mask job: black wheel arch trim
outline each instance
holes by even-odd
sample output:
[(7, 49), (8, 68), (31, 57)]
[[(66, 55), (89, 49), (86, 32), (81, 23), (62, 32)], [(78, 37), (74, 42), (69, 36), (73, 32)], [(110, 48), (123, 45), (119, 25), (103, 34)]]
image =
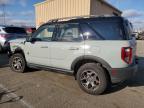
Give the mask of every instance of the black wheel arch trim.
[(24, 54), (23, 55), (25, 59), (25, 55), (24, 52), (22, 48), (18, 47), (19, 48), (16, 48), (12, 54), (12, 55), (18, 53)]
[(81, 56), (75, 59), (72, 64), (71, 66), (71, 70), (74, 70), (75, 67), (78, 62), (82, 60), (88, 60), (86, 59), (91, 60), (92, 60), (99, 63), (105, 68), (108, 70), (112, 68), (111, 67), (106, 61), (101, 58), (96, 56), (84, 55), (85, 56)]

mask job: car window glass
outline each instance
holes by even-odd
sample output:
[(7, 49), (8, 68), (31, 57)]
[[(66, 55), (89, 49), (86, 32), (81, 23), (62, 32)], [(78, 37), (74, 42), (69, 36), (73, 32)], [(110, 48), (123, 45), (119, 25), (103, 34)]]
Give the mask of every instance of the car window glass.
[(124, 36), (124, 32), (122, 26), (120, 22), (112, 21), (93, 21), (95, 22), (90, 22), (89, 25), (101, 36), (106, 40), (124, 40), (125, 39)]
[(58, 40), (61, 41), (67, 41), (65, 42), (73, 41), (77, 41), (81, 40), (82, 37), (80, 36), (79, 25), (80, 24), (61, 24), (60, 26)]
[(88, 24), (83, 23), (82, 25), (81, 23), (81, 29), (83, 33), (84, 39), (89, 40), (97, 40), (101, 38), (94, 32), (95, 31), (91, 29), (88, 25)]
[(46, 27), (39, 32), (36, 36), (35, 38), (41, 39), (43, 41), (51, 41), (53, 36), (53, 34), (55, 27), (54, 25), (49, 25), (51, 26)]

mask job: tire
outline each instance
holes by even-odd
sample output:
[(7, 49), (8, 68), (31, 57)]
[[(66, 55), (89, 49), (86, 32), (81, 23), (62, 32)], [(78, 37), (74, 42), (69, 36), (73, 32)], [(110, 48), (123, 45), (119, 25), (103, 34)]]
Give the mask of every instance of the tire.
[(26, 61), (23, 55), (19, 53), (18, 53), (16, 54), (15, 54), (10, 57), (9, 64), (12, 71), (20, 73), (24, 73), (26, 70), (27, 66), (26, 65)]
[(108, 79), (104, 69), (98, 64), (94, 63), (87, 63), (83, 65), (79, 68), (79, 69), (77, 73), (77, 77), (76, 75), (78, 83), (81, 89), (87, 93), (93, 95), (99, 95), (103, 93), (104, 93), (104, 92), (107, 88), (108, 84), (108, 80), (106, 79)]

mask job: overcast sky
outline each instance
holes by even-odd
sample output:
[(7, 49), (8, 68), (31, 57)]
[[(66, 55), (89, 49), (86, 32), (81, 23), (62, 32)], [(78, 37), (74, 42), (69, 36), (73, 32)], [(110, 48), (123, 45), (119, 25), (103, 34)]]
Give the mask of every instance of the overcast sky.
[[(5, 4), (6, 14), (6, 24), (21, 24), (26, 25), (24, 24), (31, 25), (35, 25), (35, 21), (34, 6), (33, 6), (34, 4), (45, 0), (0, 0), (0, 24), (3, 24), (3, 8), (2, 4)], [(121, 10), (123, 12), (123, 16), (127, 18), (131, 21), (132, 21), (136, 29), (137, 28), (144, 28), (144, 0), (136, 0), (138, 1), (132, 0), (106, 0), (110, 3)]]

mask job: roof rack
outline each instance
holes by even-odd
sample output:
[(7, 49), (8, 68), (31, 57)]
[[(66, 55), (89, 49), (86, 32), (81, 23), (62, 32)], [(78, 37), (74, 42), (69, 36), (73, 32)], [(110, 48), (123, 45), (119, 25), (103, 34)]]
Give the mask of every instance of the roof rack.
[(76, 19), (89, 18), (102, 17), (109, 17), (114, 15), (83, 15), (81, 16), (76, 16), (70, 17), (58, 18), (49, 20), (48, 23), (53, 22), (57, 22), (65, 20), (69, 20)]

